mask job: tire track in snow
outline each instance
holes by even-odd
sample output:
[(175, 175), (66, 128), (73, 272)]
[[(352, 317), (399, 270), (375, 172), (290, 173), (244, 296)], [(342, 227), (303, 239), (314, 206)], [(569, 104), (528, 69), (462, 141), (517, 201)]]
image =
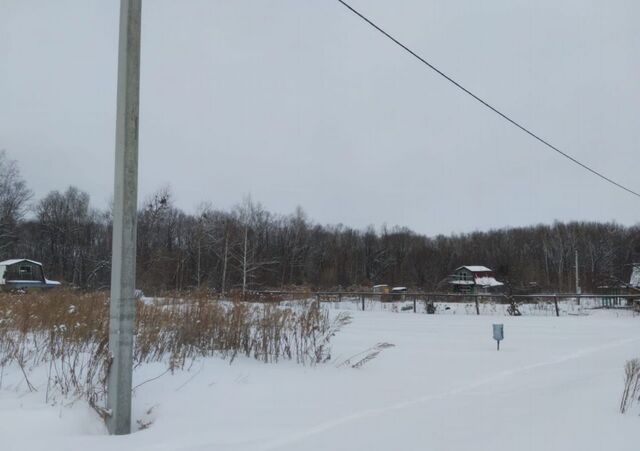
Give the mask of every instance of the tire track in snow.
[(640, 341), (640, 337), (625, 339), (602, 345), (582, 349), (572, 353), (550, 360), (520, 367), (510, 370), (506, 370), (472, 383), (463, 385), (446, 391), (399, 402), (383, 407), (367, 409), (318, 424), (305, 430), (273, 441), (260, 449), (264, 451), (271, 451), (346, 424), (350, 422), (380, 415), (451, 396), (455, 396), (493, 382), (526, 372), (571, 361), (598, 352)]

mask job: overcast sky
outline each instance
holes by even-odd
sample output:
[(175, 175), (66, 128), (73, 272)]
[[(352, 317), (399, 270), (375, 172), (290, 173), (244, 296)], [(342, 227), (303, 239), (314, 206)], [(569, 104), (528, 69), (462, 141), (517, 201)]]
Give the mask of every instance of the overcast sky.
[[(427, 234), (460, 232), (565, 220), (595, 220), (634, 224), (640, 221), (640, 201), (559, 157), (472, 100), (401, 51), (334, 0), (143, 0), (140, 139), (140, 198), (169, 182), (179, 206), (191, 212), (204, 200), (226, 209), (249, 193), (271, 211), (289, 214), (299, 204), (316, 222), (344, 224), (357, 227), (399, 224)], [(587, 1), (529, 0), (478, 1), (352, 0), (353, 5), (461, 83), (576, 157), (635, 190), (640, 190), (640, 62), (639, 3), (635, 0)], [(118, 13), (118, 0), (0, 0), (0, 147), (18, 162), (37, 199), (51, 190), (75, 185), (89, 193), (95, 206), (104, 207), (111, 197), (113, 179)]]

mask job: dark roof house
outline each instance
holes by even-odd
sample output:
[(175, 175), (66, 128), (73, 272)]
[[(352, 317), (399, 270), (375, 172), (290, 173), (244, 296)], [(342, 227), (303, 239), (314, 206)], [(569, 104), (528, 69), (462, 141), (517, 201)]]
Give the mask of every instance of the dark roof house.
[(31, 289), (35, 288), (42, 289), (51, 288), (60, 286), (60, 282), (49, 280), (45, 277), (44, 271), (41, 263), (27, 259), (12, 259), (0, 262), (0, 288), (5, 290), (20, 289)]
[(452, 287), (454, 291), (459, 292), (471, 293), (486, 292), (492, 289), (503, 286), (504, 284), (496, 280), (492, 270), (484, 266), (472, 265), (470, 266), (462, 266), (456, 269), (453, 274), (448, 277), (448, 282)]

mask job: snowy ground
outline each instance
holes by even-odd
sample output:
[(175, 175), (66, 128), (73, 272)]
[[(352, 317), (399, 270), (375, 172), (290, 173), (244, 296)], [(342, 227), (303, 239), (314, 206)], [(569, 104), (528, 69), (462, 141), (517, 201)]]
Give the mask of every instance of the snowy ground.
[[(333, 341), (333, 363), (307, 368), (290, 362), (267, 364), (243, 358), (232, 363), (214, 358), (196, 362), (189, 371), (159, 377), (135, 389), (134, 417), (150, 426), (127, 437), (108, 437), (98, 417), (80, 401), (70, 406), (46, 406), (42, 385), (37, 393), (28, 393), (16, 368), (5, 370), (0, 391), (0, 434), (3, 450), (240, 450), (350, 450), (551, 451), (640, 450), (640, 416), (618, 414), (625, 360), (640, 356), (640, 317), (612, 311), (593, 311), (587, 316), (568, 316), (436, 315), (391, 312), (375, 309), (363, 312), (352, 310), (353, 320)], [(380, 342), (395, 344), (358, 369), (338, 364)], [(134, 386), (163, 373), (163, 365), (147, 365), (136, 370)], [(491, 323), (505, 323), (505, 339), (498, 353), (491, 337)]]

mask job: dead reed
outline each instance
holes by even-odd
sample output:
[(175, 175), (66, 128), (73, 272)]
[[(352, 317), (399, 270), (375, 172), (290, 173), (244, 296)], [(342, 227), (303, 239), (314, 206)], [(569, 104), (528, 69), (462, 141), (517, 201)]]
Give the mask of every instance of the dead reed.
[[(184, 368), (196, 359), (211, 356), (222, 356), (231, 362), (239, 356), (251, 357), (264, 362), (277, 362), (282, 359), (293, 360), (302, 364), (316, 364), (330, 359), (330, 339), (341, 327), (349, 322), (348, 316), (338, 316), (334, 321), (313, 302), (302, 303), (294, 308), (282, 307), (272, 303), (253, 303), (226, 301), (213, 301), (199, 294), (192, 297), (169, 297), (146, 302), (138, 301), (134, 353), (134, 365), (138, 366), (149, 362), (166, 362), (168, 371)], [(0, 368), (16, 365), (22, 372), (30, 390), (42, 389), (31, 383), (30, 375), (35, 368), (47, 367), (46, 401), (74, 397), (84, 398), (99, 411), (104, 399), (109, 362), (108, 339), (108, 294), (104, 292), (85, 293), (68, 290), (55, 291), (23, 294), (17, 293), (0, 293)]]
[(640, 401), (640, 359), (633, 359), (626, 362), (625, 369), (625, 379), (622, 397), (621, 396), (620, 412), (624, 414), (633, 405), (635, 401)]

